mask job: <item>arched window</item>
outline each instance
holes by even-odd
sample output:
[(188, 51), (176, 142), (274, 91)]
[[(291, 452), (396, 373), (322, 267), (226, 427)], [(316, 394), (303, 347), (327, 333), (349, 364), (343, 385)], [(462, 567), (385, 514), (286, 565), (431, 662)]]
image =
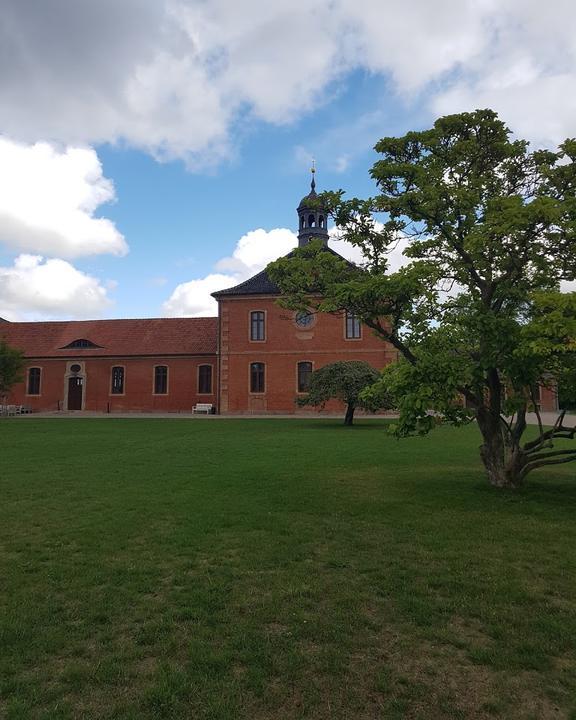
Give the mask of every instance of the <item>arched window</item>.
[(263, 393), (265, 390), (265, 367), (264, 363), (258, 362), (250, 364), (250, 393)]
[(212, 394), (212, 365), (200, 365), (198, 369), (198, 394)]
[(265, 341), (265, 315), (264, 311), (252, 311), (250, 314), (250, 339), (253, 341)]
[(304, 228), (305, 226), (305, 217), (303, 216), (301, 216), (300, 224), (301, 228)]
[(41, 368), (33, 367), (28, 369), (27, 395), (40, 395), (41, 375)]
[(311, 213), (308, 217), (308, 226), (312, 228), (314, 228), (316, 225), (315, 220), (315, 216), (312, 214)]
[(113, 366), (111, 372), (111, 394), (124, 394), (124, 376), (125, 370), (123, 366)]
[(154, 371), (154, 394), (168, 394), (168, 366), (155, 366)]
[(322, 228), (324, 227), (324, 216), (320, 215), (319, 218), (319, 227)]
[(299, 393), (303, 393), (308, 392), (309, 389), (312, 371), (312, 363), (307, 361), (299, 362), (297, 368), (297, 385)]

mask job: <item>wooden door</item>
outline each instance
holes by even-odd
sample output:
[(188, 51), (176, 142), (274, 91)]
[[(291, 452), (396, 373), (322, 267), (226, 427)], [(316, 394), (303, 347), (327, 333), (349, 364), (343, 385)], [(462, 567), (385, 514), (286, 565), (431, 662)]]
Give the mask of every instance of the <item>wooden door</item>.
[(83, 379), (81, 377), (70, 377), (68, 381), (68, 410), (82, 410)]
[(257, 395), (255, 396), (249, 396), (249, 414), (261, 414), (266, 412), (266, 397)]

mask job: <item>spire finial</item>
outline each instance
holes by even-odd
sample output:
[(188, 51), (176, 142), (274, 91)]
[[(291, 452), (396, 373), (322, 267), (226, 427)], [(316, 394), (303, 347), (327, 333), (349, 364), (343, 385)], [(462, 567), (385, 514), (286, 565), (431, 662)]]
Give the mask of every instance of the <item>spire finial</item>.
[(316, 170), (315, 163), (315, 159), (312, 159), (312, 164), (311, 171), (312, 177), (311, 184), (311, 188), (312, 192), (315, 192), (315, 174)]

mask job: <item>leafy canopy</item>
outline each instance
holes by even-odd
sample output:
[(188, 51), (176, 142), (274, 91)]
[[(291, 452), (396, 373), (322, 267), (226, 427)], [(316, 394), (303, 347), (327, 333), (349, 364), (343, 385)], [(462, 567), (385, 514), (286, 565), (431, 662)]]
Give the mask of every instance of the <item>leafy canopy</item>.
[[(314, 303), (317, 310), (329, 312), (351, 311), (398, 351), (399, 361), (385, 370), (372, 395), (392, 391), (401, 412), (397, 433), (428, 432), (440, 417), (456, 423), (475, 416), (483, 435), (486, 458), (500, 456), (500, 474), (510, 471), (517, 479), (521, 470), (508, 468), (526, 451), (518, 444), (526, 427), (525, 413), (536, 400), (538, 385), (566, 375), (574, 365), (576, 345), (576, 293), (560, 294), (560, 283), (576, 278), (576, 140), (566, 140), (557, 151), (531, 150), (525, 140), (512, 140), (508, 129), (491, 109), (439, 118), (430, 129), (382, 139), (375, 145), (380, 157), (370, 171), (380, 193), (373, 198), (345, 200), (343, 192), (325, 193), (321, 199), (335, 219), (343, 238), (362, 250), (364, 267), (355, 269), (333, 253), (327, 252), (316, 242), (270, 265), (268, 272), (286, 294), (285, 303), (292, 307)], [(396, 272), (388, 273), (388, 254), (400, 244), (405, 247), (406, 265)]]
[(360, 399), (361, 391), (376, 382), (379, 377), (379, 372), (367, 363), (362, 361), (342, 361), (326, 365), (314, 371), (311, 375), (307, 396), (297, 399), (300, 405), (322, 406), (330, 399), (337, 399), (349, 405), (367, 407), (366, 403)]
[(297, 403), (302, 406), (310, 405), (323, 407), (329, 399), (338, 399), (346, 404), (345, 425), (352, 425), (355, 411), (358, 406), (373, 411), (385, 406), (390, 407), (385, 403), (388, 399), (386, 393), (379, 394), (377, 398), (363, 395), (363, 391), (376, 382), (380, 373), (365, 361), (340, 361), (322, 367), (312, 373), (308, 392), (306, 396), (298, 398)]
[(6, 396), (14, 384), (21, 381), (23, 377), (24, 358), (22, 352), (12, 347), (4, 340), (0, 338), (0, 399)]

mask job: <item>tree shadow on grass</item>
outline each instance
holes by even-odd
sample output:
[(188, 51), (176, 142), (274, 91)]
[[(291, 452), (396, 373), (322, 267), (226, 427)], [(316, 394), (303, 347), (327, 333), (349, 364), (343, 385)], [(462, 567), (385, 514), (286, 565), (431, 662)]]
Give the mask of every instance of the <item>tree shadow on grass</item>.
[(547, 477), (543, 472), (540, 477), (535, 476), (529, 476), (523, 488), (516, 490), (504, 490), (492, 487), (487, 481), (474, 484), (474, 492), (479, 494), (485, 503), (485, 508), (491, 512), (507, 514), (540, 515), (552, 512), (554, 519), (572, 518), (576, 507), (576, 479), (560, 473), (550, 473)]
[(340, 429), (344, 432), (366, 431), (367, 430), (385, 432), (387, 426), (394, 421), (383, 419), (369, 419), (363, 422), (362, 420), (357, 421), (351, 426), (344, 425), (343, 419), (308, 418), (297, 423), (297, 427), (307, 430), (333, 431), (335, 429)]

